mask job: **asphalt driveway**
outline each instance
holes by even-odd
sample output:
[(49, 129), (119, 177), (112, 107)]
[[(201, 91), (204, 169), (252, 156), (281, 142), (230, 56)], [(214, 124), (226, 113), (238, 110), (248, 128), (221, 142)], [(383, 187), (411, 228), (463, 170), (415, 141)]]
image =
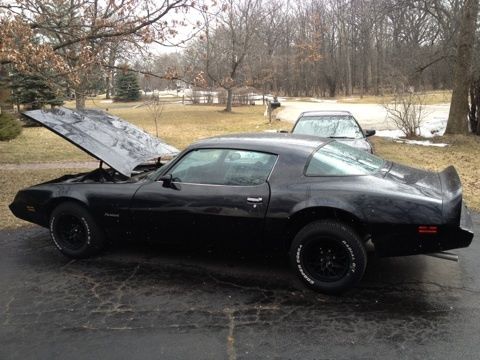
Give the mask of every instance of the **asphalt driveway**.
[[(425, 256), (385, 259), (370, 258), (365, 278), (357, 289), (339, 297), (324, 296), (305, 289), (290, 272), (284, 258), (250, 254), (236, 255), (202, 251), (198, 252), (131, 244), (118, 245), (103, 256), (88, 260), (70, 261), (59, 254), (50, 241), (47, 231), (38, 227), (0, 232), (0, 359), (231, 359), (285, 358), (289, 359), (348, 359), (393, 358), (478, 359), (480, 348), (480, 245), (476, 238), (470, 248), (456, 251), (461, 257), (460, 264)], [(480, 234), (480, 214), (474, 216), (476, 234)]]

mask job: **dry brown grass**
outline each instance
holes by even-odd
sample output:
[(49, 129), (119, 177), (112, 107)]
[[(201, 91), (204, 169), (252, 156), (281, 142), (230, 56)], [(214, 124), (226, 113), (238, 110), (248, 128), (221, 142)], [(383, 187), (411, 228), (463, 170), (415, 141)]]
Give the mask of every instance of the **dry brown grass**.
[[(286, 122), (276, 121), (269, 124), (263, 116), (264, 107), (258, 106), (253, 106), (235, 107), (233, 113), (225, 113), (222, 106), (192, 105), (165, 105), (159, 123), (159, 136), (176, 147), (182, 149), (195, 140), (228, 133), (247, 132), (260, 132), (266, 130), (291, 129), (291, 124)], [(151, 133), (155, 134), (155, 125), (152, 119), (152, 116), (145, 107), (133, 109), (111, 109), (110, 112), (139, 126)]]
[[(194, 140), (227, 133), (242, 132), (257, 132), (272, 129), (290, 129), (292, 124), (278, 121), (269, 124), (263, 116), (263, 107), (255, 106), (235, 107), (232, 113), (223, 112), (223, 107), (215, 106), (166, 104), (158, 122), (159, 128), (159, 137), (180, 149), (184, 148)], [(25, 128), (22, 134), (16, 139), (6, 142), (0, 142), (0, 163), (50, 162), (55, 161), (85, 161), (91, 158), (87, 154), (45, 128), (34, 127), (36, 128)], [(89, 100), (86, 107), (105, 109), (109, 108), (109, 112), (129, 121), (155, 135), (155, 126), (152, 115), (142, 103), (103, 103), (99, 100)], [(71, 102), (66, 105), (72, 107)]]
[(441, 171), (446, 167), (453, 164), (461, 177), (463, 187), (464, 195), (468, 205), (473, 209), (480, 210), (480, 156), (480, 137), (472, 136), (445, 136), (436, 138), (436, 142), (442, 142), (450, 144), (450, 146), (443, 148), (412, 145), (397, 143), (391, 140), (374, 137), (373, 140), (377, 154), (386, 159), (411, 166), (437, 171)]
[(21, 135), (13, 140), (5, 142), (0, 142), (0, 164), (11, 163), (19, 164), (20, 163), (32, 163), (58, 161), (87, 161), (92, 158), (76, 147), (45, 128), (35, 127), (24, 128)]

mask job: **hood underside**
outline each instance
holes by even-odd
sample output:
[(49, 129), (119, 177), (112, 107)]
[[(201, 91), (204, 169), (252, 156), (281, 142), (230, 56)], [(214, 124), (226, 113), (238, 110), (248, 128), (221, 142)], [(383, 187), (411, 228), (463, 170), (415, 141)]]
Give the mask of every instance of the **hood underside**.
[(158, 138), (154, 137), (130, 123), (100, 110), (72, 110), (63, 107), (50, 110), (34, 110), (25, 112), (24, 115), (42, 125), (61, 136), (94, 157), (102, 161), (123, 175), (130, 177), (134, 168), (143, 163), (159, 158), (178, 154), (179, 150)]

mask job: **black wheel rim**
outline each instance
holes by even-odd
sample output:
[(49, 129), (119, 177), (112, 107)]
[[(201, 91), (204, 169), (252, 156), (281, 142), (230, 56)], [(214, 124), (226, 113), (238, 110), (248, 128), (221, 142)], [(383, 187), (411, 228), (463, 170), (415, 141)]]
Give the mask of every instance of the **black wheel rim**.
[(73, 251), (81, 249), (87, 241), (87, 230), (86, 226), (83, 221), (79, 218), (72, 215), (64, 214), (56, 219), (55, 234), (56, 239), (60, 244), (62, 246), (68, 249)]
[(308, 242), (304, 247), (302, 254), (302, 262), (306, 271), (316, 280), (326, 282), (333, 282), (341, 280), (348, 272), (350, 268), (351, 262), (350, 252), (347, 248), (341, 241), (329, 238), (317, 238)]

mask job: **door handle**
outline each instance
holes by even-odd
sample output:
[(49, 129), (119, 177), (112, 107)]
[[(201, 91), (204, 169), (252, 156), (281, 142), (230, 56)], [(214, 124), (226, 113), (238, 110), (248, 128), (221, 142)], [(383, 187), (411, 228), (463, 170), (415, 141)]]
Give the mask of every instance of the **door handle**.
[(263, 201), (262, 197), (248, 197), (247, 200), (247, 202), (252, 203), (261, 203)]

